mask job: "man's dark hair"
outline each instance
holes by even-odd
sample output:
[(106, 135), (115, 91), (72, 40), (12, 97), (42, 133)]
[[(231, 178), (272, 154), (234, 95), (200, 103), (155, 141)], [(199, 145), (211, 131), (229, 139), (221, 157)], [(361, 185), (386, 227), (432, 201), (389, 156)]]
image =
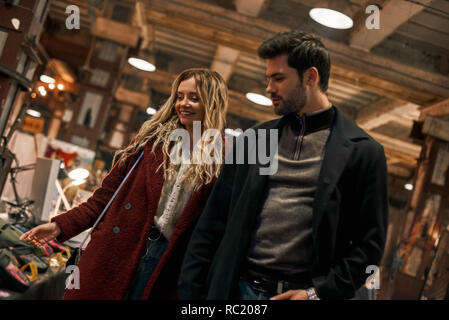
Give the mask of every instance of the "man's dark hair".
[(272, 38), (264, 41), (258, 48), (258, 54), (260, 58), (267, 59), (273, 58), (281, 54), (288, 54), (288, 65), (297, 70), (300, 79), (302, 82), (302, 77), (305, 71), (311, 67), (316, 67), (320, 76), (319, 87), (324, 93), (328, 90), (328, 86), (330, 71), (330, 57), (327, 49), (321, 41), (320, 39), (309, 33), (297, 31), (293, 31), (289, 32), (283, 32), (279, 33)]

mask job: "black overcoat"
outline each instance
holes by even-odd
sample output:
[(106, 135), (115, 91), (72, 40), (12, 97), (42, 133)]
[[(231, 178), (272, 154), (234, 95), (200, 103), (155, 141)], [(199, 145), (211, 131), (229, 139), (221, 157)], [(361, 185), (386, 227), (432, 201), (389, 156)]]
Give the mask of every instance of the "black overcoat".
[[(357, 289), (364, 284), (371, 272), (366, 270), (369, 265), (378, 265), (381, 259), (385, 243), (388, 220), (388, 179), (386, 161), (382, 146), (351, 121), (345, 118), (334, 106), (335, 114), (329, 137), (327, 141), (313, 206), (313, 229), (314, 261), (310, 273), (310, 278), (321, 299), (347, 299), (353, 297)], [(191, 238), (180, 275), (178, 290), (180, 299), (238, 299), (238, 284), (255, 228), (257, 217), (266, 195), (267, 176), (259, 175), (261, 164), (247, 164), (228, 164), (224, 166)], [(277, 129), (281, 132), (284, 117), (258, 125), (255, 129)]]

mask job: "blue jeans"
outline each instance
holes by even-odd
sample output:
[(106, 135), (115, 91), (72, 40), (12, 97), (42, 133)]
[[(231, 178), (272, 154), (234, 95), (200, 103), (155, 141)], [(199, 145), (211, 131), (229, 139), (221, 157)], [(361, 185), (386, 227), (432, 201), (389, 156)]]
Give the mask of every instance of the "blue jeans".
[(155, 241), (147, 240), (147, 250), (143, 257), (141, 258), (135, 274), (126, 294), (124, 299), (129, 300), (139, 300), (141, 297), (150, 277), (157, 265), (159, 261), (166, 249), (168, 242), (165, 238)]
[(249, 282), (247, 281), (242, 280), (239, 282), (240, 300), (267, 300), (273, 296), (272, 294), (260, 291), (251, 286)]

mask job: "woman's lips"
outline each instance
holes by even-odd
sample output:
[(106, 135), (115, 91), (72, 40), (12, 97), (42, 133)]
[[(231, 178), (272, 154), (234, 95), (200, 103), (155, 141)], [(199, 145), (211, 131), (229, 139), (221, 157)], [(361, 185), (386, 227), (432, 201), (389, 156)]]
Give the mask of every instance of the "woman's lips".
[(181, 114), (179, 115), (186, 116), (190, 116), (195, 115), (195, 113), (183, 111), (178, 112)]

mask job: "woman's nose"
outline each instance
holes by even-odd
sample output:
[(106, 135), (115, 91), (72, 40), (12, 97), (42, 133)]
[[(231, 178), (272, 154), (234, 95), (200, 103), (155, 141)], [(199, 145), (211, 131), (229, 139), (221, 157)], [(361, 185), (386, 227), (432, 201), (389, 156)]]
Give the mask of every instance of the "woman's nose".
[(181, 106), (188, 106), (190, 105), (189, 101), (187, 97), (184, 97), (180, 102)]

